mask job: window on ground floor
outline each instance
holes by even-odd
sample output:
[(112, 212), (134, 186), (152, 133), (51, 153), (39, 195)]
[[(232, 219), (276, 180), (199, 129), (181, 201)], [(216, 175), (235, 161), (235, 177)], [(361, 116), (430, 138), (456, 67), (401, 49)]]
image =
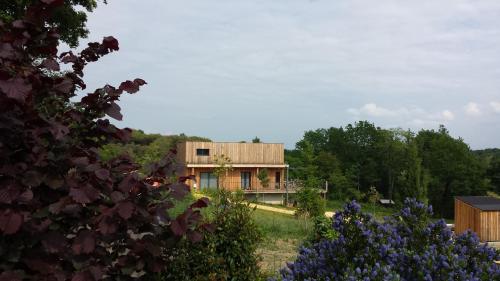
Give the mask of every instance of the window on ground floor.
[(276, 189), (280, 189), (281, 185), (281, 174), (279, 171), (275, 173), (275, 187)]
[(247, 190), (245, 189), (250, 189), (251, 185), (251, 172), (241, 172), (241, 188)]
[(207, 189), (217, 189), (217, 177), (211, 172), (201, 172), (200, 175), (200, 190)]

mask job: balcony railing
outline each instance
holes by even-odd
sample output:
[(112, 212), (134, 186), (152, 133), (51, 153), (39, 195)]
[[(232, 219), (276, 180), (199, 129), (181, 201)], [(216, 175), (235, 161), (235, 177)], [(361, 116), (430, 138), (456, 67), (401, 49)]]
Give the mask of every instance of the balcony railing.
[[(240, 181), (221, 180), (218, 187), (231, 190), (242, 190), (246, 193), (285, 193), (287, 190), (285, 182), (270, 182), (267, 187), (263, 187), (258, 180), (252, 180), (248, 186), (246, 186)], [(297, 188), (289, 186), (288, 191), (293, 193)], [(203, 189), (208, 188), (203, 186), (197, 185)], [(216, 186), (212, 186), (211, 188), (216, 188)]]

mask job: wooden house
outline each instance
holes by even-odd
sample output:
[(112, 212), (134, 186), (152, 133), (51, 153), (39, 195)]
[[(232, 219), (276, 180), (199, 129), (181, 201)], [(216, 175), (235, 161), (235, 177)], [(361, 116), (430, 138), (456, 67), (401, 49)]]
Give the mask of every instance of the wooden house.
[[(284, 194), (288, 192), (286, 184), (286, 178), (287, 166), (284, 161), (284, 145), (280, 143), (243, 143), (221, 142), (197, 142), (190, 141), (179, 143), (177, 147), (177, 160), (183, 167), (183, 173), (185, 176), (190, 175), (194, 175), (196, 179), (187, 182), (192, 188), (201, 190), (223, 188), (231, 191), (242, 190), (249, 199), (256, 199), (270, 203), (282, 203), (284, 198)], [(218, 177), (214, 174), (214, 169), (220, 166), (220, 163), (216, 163), (215, 159), (224, 156), (229, 158), (230, 162), (228, 164), (231, 168), (222, 175)], [(267, 172), (268, 178), (268, 183), (264, 186), (257, 176), (264, 168)]]
[(495, 241), (500, 241), (500, 199), (486, 196), (461, 196), (455, 198), (455, 233), (462, 233), (469, 229), (475, 232), (479, 237), (482, 242)]

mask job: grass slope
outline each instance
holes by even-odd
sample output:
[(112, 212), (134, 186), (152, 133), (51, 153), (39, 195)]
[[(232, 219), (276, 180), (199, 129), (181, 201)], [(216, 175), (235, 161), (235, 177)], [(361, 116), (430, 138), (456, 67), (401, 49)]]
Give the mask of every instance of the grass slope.
[(306, 239), (310, 232), (312, 227), (311, 221), (307, 219), (299, 219), (292, 216), (258, 209), (254, 211), (254, 219), (264, 235), (264, 241), (259, 245), (258, 252), (262, 258), (260, 266), (263, 272), (270, 275), (274, 274), (288, 262), (292, 261), (296, 258), (298, 248), (304, 239)]

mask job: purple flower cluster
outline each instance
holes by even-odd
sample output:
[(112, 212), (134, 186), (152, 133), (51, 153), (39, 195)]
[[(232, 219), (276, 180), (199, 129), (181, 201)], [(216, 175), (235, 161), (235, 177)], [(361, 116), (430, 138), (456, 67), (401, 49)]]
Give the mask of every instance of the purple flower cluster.
[(480, 245), (476, 234), (468, 232), (455, 237), (443, 220), (431, 223), (432, 208), (414, 199), (406, 199), (403, 207), (400, 212), (380, 223), (367, 214), (362, 213), (359, 205), (355, 202), (348, 203), (343, 210), (334, 216), (332, 224), (338, 235), (335, 240), (323, 240), (308, 248), (301, 248), (296, 261), (280, 271), (282, 281), (301, 280), (305, 281), (322, 280), (420, 280), (500, 280), (500, 266), (493, 262), (500, 259), (500, 252), (486, 245)]

